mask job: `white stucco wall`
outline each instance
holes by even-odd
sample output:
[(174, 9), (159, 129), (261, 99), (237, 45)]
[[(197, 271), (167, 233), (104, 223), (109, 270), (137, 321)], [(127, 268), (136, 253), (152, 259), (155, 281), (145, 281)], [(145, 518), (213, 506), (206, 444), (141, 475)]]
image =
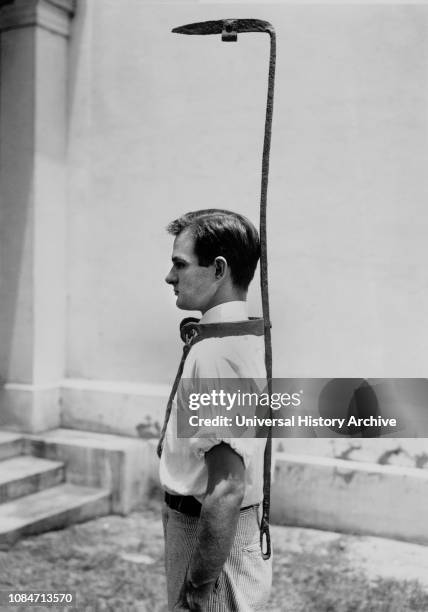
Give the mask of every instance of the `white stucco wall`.
[[(275, 376), (313, 377), (407, 377), (426, 376), (428, 290), (426, 267), (428, 216), (428, 139), (427, 126), (428, 90), (428, 6), (370, 5), (213, 4), (192, 2), (157, 3), (138, 0), (79, 0), (71, 38), (69, 112), (68, 296), (66, 373), (67, 377), (117, 381), (167, 383), (173, 377), (180, 351), (176, 326), (183, 314), (175, 309), (173, 294), (162, 280), (169, 269), (171, 242), (163, 227), (184, 211), (204, 207), (230, 207), (257, 221), (268, 54), (268, 36), (241, 34), (238, 44), (222, 44), (219, 37), (187, 37), (170, 34), (171, 27), (194, 21), (237, 16), (267, 19), (277, 27), (278, 58), (268, 214), (271, 297)], [(251, 294), (252, 314), (260, 313), (257, 286)]]

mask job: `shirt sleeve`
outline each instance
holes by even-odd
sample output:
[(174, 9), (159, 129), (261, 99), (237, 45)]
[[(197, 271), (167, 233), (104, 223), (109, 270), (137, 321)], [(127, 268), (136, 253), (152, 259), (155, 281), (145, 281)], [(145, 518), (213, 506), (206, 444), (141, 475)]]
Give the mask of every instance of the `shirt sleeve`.
[(264, 445), (264, 440), (247, 438), (232, 438), (222, 437), (218, 436), (207, 438), (195, 438), (191, 440), (191, 448), (197, 457), (201, 458), (210, 450), (215, 446), (223, 442), (229, 445), (241, 458), (247, 471), (250, 466), (252, 458), (259, 447), (262, 441)]

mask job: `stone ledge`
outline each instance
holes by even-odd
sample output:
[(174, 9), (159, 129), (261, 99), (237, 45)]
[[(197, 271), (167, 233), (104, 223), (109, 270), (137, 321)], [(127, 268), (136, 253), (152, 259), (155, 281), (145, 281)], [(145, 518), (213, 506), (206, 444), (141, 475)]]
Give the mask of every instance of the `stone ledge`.
[(290, 439), (274, 439), (275, 450), (295, 455), (312, 455), (383, 465), (399, 465), (404, 467), (428, 469), (428, 446), (425, 438), (404, 438), (383, 436), (379, 438), (348, 438), (342, 437), (330, 438)]
[(272, 488), (272, 523), (358, 534), (380, 536), (428, 545), (428, 525), (421, 508), (425, 508), (428, 502), (428, 471), (414, 468), (390, 466), (321, 457), (277, 453)]

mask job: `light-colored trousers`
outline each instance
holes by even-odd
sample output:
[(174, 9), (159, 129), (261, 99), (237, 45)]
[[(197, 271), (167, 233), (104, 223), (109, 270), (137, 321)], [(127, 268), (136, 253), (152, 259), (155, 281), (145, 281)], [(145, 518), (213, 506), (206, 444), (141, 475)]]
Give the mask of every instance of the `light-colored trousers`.
[[(262, 560), (259, 540), (260, 536), (258, 515), (259, 507), (252, 507), (241, 511), (233, 546), (210, 596), (206, 608), (206, 612), (249, 612), (263, 610), (269, 597), (272, 579), (272, 559)], [(165, 542), (165, 563), (168, 597), (168, 610), (173, 611), (181, 590), (195, 544), (199, 518), (186, 515), (171, 509), (164, 503), (163, 514), (163, 522)]]

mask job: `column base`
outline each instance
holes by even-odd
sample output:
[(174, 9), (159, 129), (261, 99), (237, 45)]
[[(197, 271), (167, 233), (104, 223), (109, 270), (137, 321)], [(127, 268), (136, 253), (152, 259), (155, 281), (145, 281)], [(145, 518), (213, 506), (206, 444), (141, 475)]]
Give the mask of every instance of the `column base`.
[(0, 428), (24, 433), (36, 433), (59, 427), (60, 423), (60, 386), (43, 386), (9, 383), (0, 388)]

